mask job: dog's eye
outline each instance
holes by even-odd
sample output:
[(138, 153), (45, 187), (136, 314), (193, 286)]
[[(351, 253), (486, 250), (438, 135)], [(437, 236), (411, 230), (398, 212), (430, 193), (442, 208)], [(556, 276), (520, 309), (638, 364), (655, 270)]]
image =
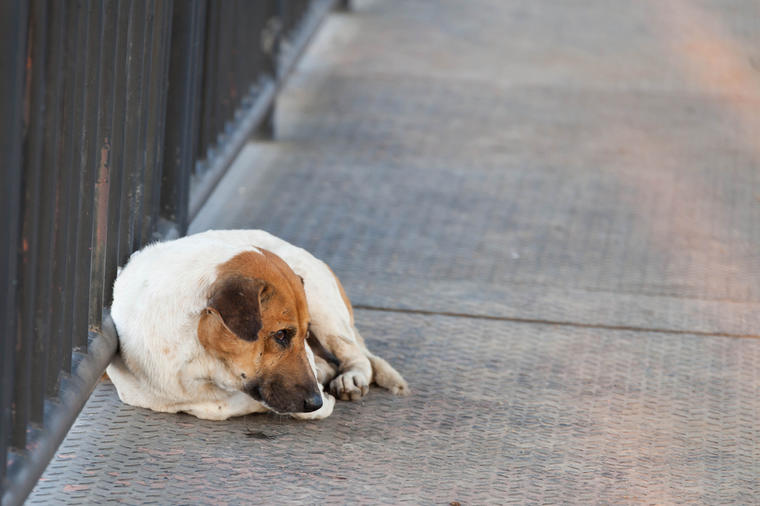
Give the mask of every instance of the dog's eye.
[(272, 335), (273, 339), (279, 344), (284, 347), (288, 346), (292, 333), (291, 329), (281, 329)]

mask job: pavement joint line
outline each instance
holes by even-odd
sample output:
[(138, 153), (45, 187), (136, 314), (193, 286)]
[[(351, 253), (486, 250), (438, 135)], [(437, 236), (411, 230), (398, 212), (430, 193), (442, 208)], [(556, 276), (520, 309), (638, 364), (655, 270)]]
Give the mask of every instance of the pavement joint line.
[(745, 334), (722, 332), (718, 332), (640, 327), (636, 326), (614, 325), (599, 323), (586, 323), (567, 321), (502, 316), (468, 313), (461, 313), (446, 311), (435, 311), (420, 309), (395, 308), (358, 304), (354, 304), (353, 309), (362, 310), (431, 316), (442, 316), (519, 323), (594, 329), (678, 335), (692, 335), (710, 337), (743, 338), (760, 339), (760, 334)]
[(568, 289), (593, 294), (601, 294), (624, 295), (643, 297), (675, 299), (676, 300), (700, 302), (734, 304), (760, 305), (760, 301), (740, 299), (728, 297), (700, 297), (698, 296), (659, 292), (644, 290), (599, 288), (587, 286), (568, 286), (556, 283), (537, 282), (532, 280), (510, 280), (509, 284), (515, 286), (523, 286), (540, 287), (549, 289), (564, 290)]
[[(650, 87), (642, 84), (636, 84), (625, 87), (611, 86), (607, 84), (593, 85), (569, 85), (557, 84), (535, 81), (500, 83), (487, 78), (474, 76), (459, 76), (421, 73), (410, 73), (403, 71), (371, 71), (363, 70), (359, 72), (352, 70), (332, 71), (329, 75), (350, 78), (370, 80), (374, 78), (385, 79), (396, 79), (407, 77), (415, 79), (449, 83), (480, 84), (485, 87), (514, 90), (519, 89), (529, 89), (552, 90), (560, 88), (571, 92), (602, 91), (624, 93), (637, 92), (648, 94), (665, 96), (670, 95), (677, 95), (689, 97), (702, 97), (712, 99), (726, 99), (749, 103), (755, 103), (760, 102), (760, 97), (736, 92), (724, 92), (705, 90), (673, 90), (665, 88)], [(314, 73), (328, 75), (326, 70), (318, 70)]]

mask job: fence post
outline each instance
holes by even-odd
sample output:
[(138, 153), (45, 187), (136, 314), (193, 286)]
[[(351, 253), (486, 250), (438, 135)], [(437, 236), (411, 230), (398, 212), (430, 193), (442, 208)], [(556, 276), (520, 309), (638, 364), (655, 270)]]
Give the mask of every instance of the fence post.
[(5, 489), (7, 457), (7, 451), (13, 424), (14, 362), (18, 326), (17, 317), (17, 300), (18, 280), (17, 269), (20, 202), (22, 168), (21, 155), (23, 125), (22, 110), (24, 89), (27, 37), (28, 2), (21, 0), (0, 2), (0, 58), (0, 114), (0, 171), (3, 183), (0, 187), (0, 240), (3, 244), (0, 253), (0, 368), (2, 374), (0, 386), (0, 498)]
[[(285, 14), (284, 0), (276, 0), (275, 5), (275, 14), (268, 20), (263, 32), (261, 34), (260, 43), (266, 58), (265, 70), (272, 78), (276, 83), (279, 79), (278, 73), (279, 69), (278, 65), (284, 22), (284, 12)], [(268, 108), (262, 120), (253, 133), (253, 138), (269, 140), (274, 138), (276, 134), (275, 116), (276, 100), (276, 95)]]
[(174, 4), (167, 104), (165, 147), (161, 191), (161, 218), (177, 228), (179, 235), (184, 235), (188, 227), (189, 185), (197, 150), (202, 75), (203, 71), (204, 43), (206, 20), (206, 0), (192, 0), (187, 2), (178, 2)]

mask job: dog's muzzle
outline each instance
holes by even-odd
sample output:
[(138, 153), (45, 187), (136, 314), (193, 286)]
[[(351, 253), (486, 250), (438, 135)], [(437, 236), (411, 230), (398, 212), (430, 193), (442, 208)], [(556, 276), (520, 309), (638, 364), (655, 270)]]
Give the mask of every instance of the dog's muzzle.
[(261, 402), (269, 408), (279, 413), (311, 412), (319, 410), (323, 406), (323, 402), (321, 393), (318, 389), (314, 391), (309, 388), (304, 387), (296, 388), (292, 390), (272, 385), (263, 385), (252, 381), (244, 386), (243, 391), (257, 401)]
[(244, 386), (244, 392), (257, 401), (262, 402), (263, 399), (259, 385), (256, 383), (251, 382)]
[(318, 392), (308, 397), (304, 401), (304, 408), (303, 412), (311, 412), (319, 410), (323, 404), (322, 396), (320, 392)]

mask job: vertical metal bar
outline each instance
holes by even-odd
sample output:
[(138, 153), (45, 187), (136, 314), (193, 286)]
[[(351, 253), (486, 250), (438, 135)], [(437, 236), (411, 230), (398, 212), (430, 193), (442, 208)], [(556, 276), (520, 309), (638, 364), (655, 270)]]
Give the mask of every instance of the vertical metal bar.
[(242, 22), (239, 17), (234, 24), (235, 28), (233, 46), (238, 49), (235, 61), (234, 72), (235, 85), (238, 92), (238, 96), (235, 105), (235, 110), (239, 110), (245, 97), (248, 93), (252, 80), (253, 70), (255, 67), (255, 49), (257, 45), (252, 47), (248, 44), (248, 40), (252, 32), (259, 33), (257, 21), (255, 17), (255, 5), (250, 2), (243, 2), (240, 7)]
[(74, 297), (77, 236), (76, 236), (81, 175), (80, 166), (82, 161), (79, 155), (81, 140), (77, 133), (77, 127), (82, 124), (83, 97), (80, 91), (83, 87), (84, 61), (85, 50), (83, 43), (86, 27), (86, 12), (81, 4), (73, 2), (68, 4), (64, 61), (64, 93), (61, 129), (63, 134), (62, 173), (61, 187), (65, 209), (64, 221), (65, 227), (62, 231), (65, 245), (56, 254), (62, 274), (62, 285), (60, 319), (56, 325), (57, 339), (61, 347), (61, 371), (71, 372), (71, 361), (73, 313), (75, 305)]
[(262, 64), (261, 55), (261, 34), (266, 22), (265, 11), (262, 4), (257, 2), (248, 4), (251, 10), (250, 16), (252, 21), (253, 29), (243, 31), (244, 38), (242, 43), (245, 47), (249, 48), (249, 52), (246, 79), (246, 92), (250, 91), (251, 85), (256, 81), (260, 65)]
[[(151, 188), (153, 189), (150, 202), (150, 207), (152, 220), (151, 231), (155, 230), (155, 225), (160, 214), (161, 189), (166, 132), (168, 88), (166, 84), (169, 78), (169, 68), (170, 64), (173, 2), (161, 2), (163, 8), (162, 17), (163, 21), (162, 25), (161, 58), (158, 68), (160, 72), (160, 81), (162, 85), (158, 91), (158, 105), (157, 109), (159, 113), (158, 122), (159, 128), (154, 150), (154, 162), (151, 175)], [(179, 232), (184, 234), (186, 226)]]
[(275, 115), (275, 98), (272, 103), (268, 108), (262, 120), (253, 133), (253, 137), (257, 139), (272, 139), (276, 136)]
[(86, 27), (82, 48), (86, 52), (84, 85), (82, 89), (82, 121), (80, 158), (82, 165), (82, 176), (80, 180), (77, 231), (75, 282), (73, 299), (75, 302), (72, 334), (75, 346), (82, 351), (87, 350), (88, 336), (88, 323), (92, 261), (94, 199), (95, 181), (101, 153), (101, 145), (97, 142), (98, 124), (98, 91), (100, 87), (99, 63), (101, 59), (102, 44), (100, 44), (103, 21), (103, 6), (99, 1), (87, 0), (84, 20)]
[[(288, 9), (285, 0), (276, 0), (273, 5), (273, 10), (265, 28), (267, 31), (262, 49), (265, 56), (264, 73), (270, 75), (276, 82), (279, 78), (279, 70), (278, 65), (282, 40), (287, 28)], [(275, 116), (276, 96), (267, 110), (264, 118), (254, 132), (254, 136), (263, 139), (271, 139), (275, 137), (276, 133)]]
[(276, 4), (273, 2), (255, 2), (250, 4), (253, 9), (252, 16), (254, 24), (254, 28), (247, 31), (249, 37), (246, 45), (251, 48), (250, 63), (249, 67), (251, 70), (248, 81), (248, 87), (255, 83), (270, 70), (271, 64), (267, 58), (267, 49), (273, 40), (270, 43), (267, 38), (270, 28), (270, 21), (277, 13)]
[(257, 82), (260, 72), (260, 68), (263, 62), (261, 57), (262, 51), (261, 38), (261, 34), (266, 23), (265, 9), (262, 9), (258, 3), (251, 4), (251, 15), (255, 29), (243, 32), (246, 38), (244, 43), (250, 50), (249, 72), (247, 77), (246, 92), (250, 92), (252, 85)]
[(209, 147), (213, 149), (217, 146), (222, 126), (224, 122), (223, 117), (225, 86), (224, 81), (226, 77), (225, 70), (227, 58), (220, 58), (220, 55), (224, 54), (225, 49), (224, 40), (226, 31), (225, 22), (225, 16), (228, 6), (223, 1), (219, 1), (219, 9), (218, 24), (216, 34), (217, 51), (214, 55), (215, 65), (216, 68), (213, 75), (208, 78), (214, 85), (214, 93), (211, 103), (213, 107), (213, 121), (210, 125)]
[(288, 38), (291, 34), (294, 23), (294, 18), (293, 14), (294, 10), (293, 5), (293, 0), (277, 0), (278, 13), (280, 21), (281, 31), (280, 29), (281, 38)]
[(147, 146), (150, 141), (148, 135), (151, 118), (150, 111), (150, 89), (152, 85), (152, 48), (157, 38), (153, 23), (156, 6), (154, 0), (145, 1), (146, 6), (143, 21), (145, 27), (144, 36), (142, 61), (143, 75), (141, 85), (141, 105), (142, 113), (140, 127), (140, 135), (138, 139), (138, 162), (141, 167), (141, 190), (139, 194), (137, 204), (140, 209), (139, 233), (136, 233), (136, 243), (132, 246), (133, 251), (149, 240), (152, 229), (149, 200), (146, 204), (146, 196), (151, 191), (149, 187), (149, 155), (147, 151)]
[(15, 355), (14, 350), (17, 344), (17, 277), (18, 239), (20, 228), (20, 205), (22, 163), (23, 103), (27, 47), (28, 3), (24, 0), (0, 2), (0, 33), (4, 34), (0, 39), (0, 89), (0, 171), (3, 183), (0, 187), (0, 239), (4, 246), (0, 250), (0, 334), (0, 442), (0, 495), (3, 491), (2, 480), (6, 473), (7, 451), (12, 431), (12, 418), (15, 367), (14, 361)]
[(77, 11), (74, 5), (67, 3), (59, 6), (63, 11), (56, 21), (60, 26), (60, 36), (56, 37), (62, 52), (59, 63), (61, 99), (59, 105), (61, 109), (58, 120), (54, 126), (61, 135), (57, 148), (56, 159), (59, 166), (56, 199), (56, 216), (53, 285), (52, 295), (55, 301), (50, 330), (50, 337), (52, 345), (47, 377), (47, 395), (53, 395), (57, 392), (59, 372), (70, 370), (71, 354), (70, 338), (64, 334), (70, 306), (70, 294), (67, 290), (69, 283), (69, 259), (73, 235), (71, 231), (74, 224), (71, 211), (75, 206), (75, 200), (72, 195), (72, 189), (78, 171), (71, 171), (71, 156), (73, 148), (73, 131), (70, 127), (70, 120), (72, 116), (73, 90), (73, 69), (76, 56), (72, 50), (72, 36), (77, 33)]
[(202, 1), (202, 12), (197, 21), (197, 32), (198, 36), (197, 57), (198, 65), (197, 74), (197, 98), (193, 104), (195, 123), (194, 131), (195, 130), (192, 148), (192, 162), (188, 169), (191, 176), (194, 173), (198, 164), (196, 163), (201, 157), (198, 155), (201, 151), (202, 135), (203, 124), (204, 126), (203, 113), (204, 77), (208, 70), (205, 66), (206, 63), (205, 56), (206, 47), (209, 36), (207, 29), (209, 25), (208, 21), (209, 1)]
[(206, 22), (206, 41), (204, 59), (204, 67), (202, 89), (201, 130), (201, 141), (199, 145), (198, 159), (205, 159), (209, 149), (215, 141), (216, 135), (215, 127), (218, 96), (217, 90), (218, 60), (218, 36), (220, 28), (220, 16), (221, 2), (217, 0), (209, 0)]
[(227, 69), (229, 61), (227, 57), (222, 57), (228, 49), (227, 32), (228, 15), (231, 5), (220, 0), (219, 21), (219, 25), (217, 31), (217, 52), (214, 57), (217, 63), (217, 68), (215, 74), (211, 78), (215, 80), (215, 94), (213, 103), (214, 107), (214, 123), (212, 124), (211, 147), (215, 148), (219, 143), (220, 136), (223, 131), (225, 120), (225, 109), (228, 102), (227, 95), (227, 82), (228, 73)]
[(98, 118), (97, 133), (95, 139), (95, 158), (96, 173), (95, 196), (95, 212), (93, 227), (93, 242), (88, 321), (90, 328), (99, 329), (102, 319), (109, 219), (109, 199), (111, 188), (110, 169), (113, 139), (114, 71), (116, 48), (117, 24), (118, 18), (116, 1), (106, 0), (102, 2), (103, 8), (103, 22), (100, 34), (101, 57), (98, 65), (100, 69), (99, 80), (97, 114)]
[(218, 143), (220, 135), (224, 133), (226, 124), (231, 118), (231, 113), (234, 109), (235, 93), (234, 82), (231, 78), (234, 71), (233, 63), (237, 57), (237, 48), (234, 48), (234, 42), (232, 36), (239, 5), (237, 0), (221, 2), (220, 19), (220, 29), (218, 33), (218, 52), (216, 56), (218, 63), (218, 69), (215, 77), (218, 83), (217, 92), (217, 107), (214, 143)]
[(127, 43), (126, 110), (123, 149), (124, 170), (126, 171), (126, 183), (122, 191), (121, 212), (119, 228), (120, 232), (119, 247), (116, 265), (123, 265), (132, 250), (135, 239), (135, 235), (139, 235), (139, 227), (136, 228), (136, 218), (139, 212), (138, 205), (142, 198), (145, 164), (138, 147), (138, 143), (142, 133), (142, 123), (145, 106), (143, 94), (143, 73), (145, 65), (145, 13), (147, 1), (133, 2), (130, 13)]
[(81, 96), (81, 127), (78, 159), (82, 167), (78, 193), (80, 197), (78, 201), (75, 254), (74, 294), (72, 298), (74, 302), (71, 334), (75, 348), (85, 353), (88, 345), (88, 320), (90, 289), (90, 279), (92, 267), (92, 227), (94, 211), (94, 193), (96, 173), (96, 163), (98, 107), (99, 67), (101, 46), (99, 42), (102, 23), (102, 5), (87, 0), (86, 6), (83, 12), (83, 23), (86, 28), (83, 32), (80, 48), (85, 53), (84, 66), (84, 76)]
[(167, 97), (167, 116), (161, 190), (160, 215), (168, 221), (177, 225), (180, 234), (184, 234), (188, 224), (189, 187), (190, 176), (195, 160), (199, 122), (199, 111), (197, 106), (200, 96), (200, 89), (203, 64), (203, 44), (205, 28), (206, 0), (194, 0), (183, 3), (175, 3), (173, 15), (169, 81), (169, 89)]
[(251, 6), (249, 2), (240, 2), (237, 7), (236, 18), (231, 28), (232, 34), (232, 46), (235, 52), (232, 64), (232, 81), (235, 91), (235, 95), (233, 103), (233, 115), (228, 120), (233, 120), (235, 111), (241, 106), (241, 100), (247, 91), (245, 87), (245, 76), (250, 65), (250, 60), (242, 55), (250, 55), (250, 48), (243, 45), (243, 26), (247, 30), (252, 29)]
[(251, 92), (251, 87), (259, 82), (264, 73), (264, 67), (266, 63), (264, 56), (263, 34), (270, 16), (269, 12), (275, 9), (269, 8), (268, 3), (256, 3), (252, 5), (252, 17), (255, 29), (246, 34), (247, 39), (245, 44), (251, 48), (249, 65), (248, 86), (247, 92)]
[[(125, 122), (127, 102), (127, 47), (132, 7), (132, 0), (122, 0), (117, 3), (114, 58), (110, 69), (113, 73), (113, 81), (111, 127), (111, 153), (108, 170), (109, 184), (105, 253), (105, 264), (102, 283), (103, 297), (101, 301), (101, 311), (104, 306), (110, 306), (111, 302), (113, 280), (116, 274), (119, 252), (119, 243), (128, 231), (128, 213), (127, 204), (128, 196), (127, 171), (135, 170), (133, 167), (127, 168), (124, 164)], [(122, 213), (127, 219), (122, 221)]]
[(135, 106), (139, 109), (139, 119), (135, 125), (139, 132), (135, 140), (136, 144), (135, 152), (139, 154), (136, 163), (140, 170), (136, 177), (136, 186), (132, 211), (131, 224), (133, 232), (132, 241), (129, 247), (130, 252), (137, 250), (147, 241), (151, 233), (152, 218), (150, 214), (150, 206), (146, 204), (145, 199), (148, 183), (148, 155), (146, 151), (147, 138), (146, 134), (147, 128), (146, 123), (149, 119), (148, 110), (149, 99), (148, 92), (150, 85), (151, 60), (147, 56), (153, 43), (153, 30), (148, 28), (150, 22), (153, 18), (156, 5), (152, 2), (146, 2), (142, 14), (142, 24), (144, 28), (141, 31), (143, 39), (142, 44), (142, 54), (140, 58), (141, 72), (142, 74), (139, 83), (140, 102)]
[(166, 95), (169, 66), (169, 55), (171, 36), (171, 28), (173, 3), (164, 1), (155, 4), (153, 22), (154, 41), (149, 50), (150, 54), (150, 68), (151, 79), (148, 91), (145, 153), (146, 153), (145, 186), (144, 202), (149, 220), (143, 223), (143, 240), (147, 241), (153, 232), (159, 211), (161, 176), (161, 168), (163, 161), (165, 124), (166, 118)]
[(42, 159), (44, 175), (42, 198), (39, 204), (42, 211), (42, 224), (39, 256), (40, 261), (35, 314), (37, 339), (42, 345), (36, 375), (40, 382), (39, 388), (35, 395), (33, 420), (42, 423), (45, 394), (56, 393), (61, 353), (60, 344), (54, 339), (57, 335), (53, 328), (62, 309), (60, 302), (62, 287), (58, 254), (63, 238), (60, 230), (65, 226), (63, 219), (65, 203), (61, 194), (61, 129), (63, 41), (66, 2), (50, 2), (48, 20), (48, 42), (46, 50), (46, 78), (43, 155)]
[(155, 60), (157, 47), (161, 42), (160, 24), (156, 18), (160, 11), (161, 6), (157, 2), (150, 0), (147, 4), (147, 11), (145, 20), (146, 26), (146, 43), (144, 52), (145, 66), (143, 97), (144, 114), (143, 119), (144, 142), (141, 154), (143, 158), (143, 194), (142, 199), (143, 215), (147, 217), (147, 224), (144, 220), (141, 226), (141, 237), (147, 240), (152, 231), (151, 200), (154, 189), (151, 184), (153, 167), (153, 161), (152, 154), (155, 143), (156, 130), (155, 125), (156, 118), (155, 101), (156, 87), (160, 85), (157, 81)]
[(33, 412), (33, 390), (35, 377), (31, 373), (35, 365), (35, 351), (40, 344), (35, 337), (35, 311), (38, 265), (40, 218), (39, 203), (42, 175), (42, 157), (45, 69), (47, 6), (45, 1), (32, 2), (30, 13), (28, 59), (31, 67), (26, 79), (27, 129), (24, 144), (25, 169), (23, 182), (24, 192), (20, 288), (21, 312), (21, 339), (17, 348), (15, 387), (16, 406), (14, 424), (13, 445), (21, 450), (25, 447), (27, 424)]

